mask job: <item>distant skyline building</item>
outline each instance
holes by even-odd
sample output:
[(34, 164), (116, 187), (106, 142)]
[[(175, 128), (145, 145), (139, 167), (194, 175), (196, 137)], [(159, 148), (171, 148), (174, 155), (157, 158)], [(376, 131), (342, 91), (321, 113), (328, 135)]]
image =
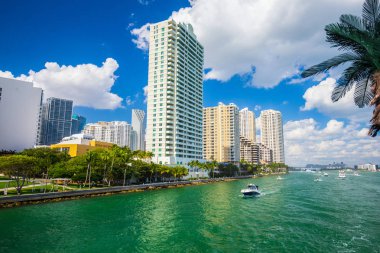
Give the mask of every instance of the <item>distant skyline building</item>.
[(265, 110), (260, 113), (261, 131), (261, 143), (273, 151), (273, 162), (281, 163), (285, 163), (284, 146), (283, 128), (282, 117), (281, 112), (273, 110)]
[(203, 108), (203, 150), (204, 159), (209, 160), (215, 160), (218, 162), (240, 162), (240, 145), (239, 114), (238, 107), (232, 103), (227, 105), (220, 103), (215, 107)]
[(132, 109), (132, 120), (131, 122), (132, 126), (131, 145), (131, 149), (134, 150), (145, 150), (145, 131), (144, 126), (145, 112), (142, 110)]
[(36, 143), (40, 125), (40, 112), (42, 104), (43, 92), (41, 88), (33, 87), (33, 83), (0, 77), (0, 150), (13, 150), (20, 151), (27, 148), (33, 148)]
[(240, 135), (252, 142), (255, 143), (256, 141), (256, 131), (255, 120), (255, 116), (254, 112), (249, 110), (248, 108), (243, 108), (245, 109), (240, 110), (239, 114), (240, 120)]
[(190, 24), (177, 23), (173, 20), (168, 20), (150, 25), (150, 34), (148, 82), (147, 115), (146, 144), (146, 149), (154, 153), (153, 162), (168, 164), (187, 164), (191, 160), (202, 160), (202, 120), (203, 98), (203, 72), (204, 54), (203, 46), (198, 42)]
[(126, 147), (131, 147), (131, 143), (132, 127), (128, 122), (124, 121), (114, 121), (110, 122), (106, 122), (90, 123), (85, 125), (83, 132), (83, 134), (89, 135), (94, 137), (94, 139), (98, 141), (105, 142), (113, 143), (121, 147), (128, 146)]
[(86, 125), (86, 118), (77, 114), (74, 114), (72, 117), (71, 135), (75, 134), (79, 134), (83, 130), (85, 125)]
[(47, 99), (42, 108), (41, 121), (41, 129), (39, 139), (39, 145), (49, 145), (59, 143), (63, 138), (71, 135), (71, 131), (73, 104), (72, 100), (63, 99), (51, 97)]

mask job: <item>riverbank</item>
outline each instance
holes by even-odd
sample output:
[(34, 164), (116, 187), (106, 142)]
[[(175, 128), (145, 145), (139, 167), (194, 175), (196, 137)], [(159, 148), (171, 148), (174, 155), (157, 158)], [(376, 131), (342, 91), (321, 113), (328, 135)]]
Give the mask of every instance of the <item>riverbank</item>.
[(210, 183), (230, 181), (234, 180), (252, 178), (257, 176), (236, 176), (238, 177), (220, 178), (216, 178), (193, 180), (180, 181), (166, 182), (134, 185), (122, 186), (118, 186), (103, 188), (70, 191), (32, 194), (15, 196), (3, 197), (0, 198), (0, 208), (6, 208), (32, 204), (37, 204), (49, 202), (53, 202), (83, 198), (121, 193), (137, 192), (139, 191), (154, 190), (168, 188), (174, 188), (195, 185), (206, 184)]

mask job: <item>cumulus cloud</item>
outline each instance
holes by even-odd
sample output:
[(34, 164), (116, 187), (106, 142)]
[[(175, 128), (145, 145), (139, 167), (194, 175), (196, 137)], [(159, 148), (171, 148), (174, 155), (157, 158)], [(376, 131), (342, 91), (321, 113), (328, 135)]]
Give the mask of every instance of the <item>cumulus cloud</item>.
[(8, 71), (0, 71), (0, 76), (33, 82), (35, 86), (44, 89), (44, 98), (54, 97), (73, 100), (76, 106), (84, 106), (99, 109), (113, 109), (121, 107), (122, 98), (111, 92), (111, 89), (117, 77), (116, 77), (114, 73), (119, 67), (117, 61), (111, 58), (109, 58), (99, 67), (93, 64), (82, 64), (75, 66), (60, 65), (55, 62), (47, 62), (44, 69), (37, 71), (30, 70), (27, 75), (22, 75), (18, 77), (14, 77), (12, 73)]
[(148, 85), (147, 85), (143, 87), (144, 99), (144, 103), (147, 103), (148, 95)]
[(309, 163), (326, 164), (334, 162), (344, 162), (352, 166), (356, 164), (372, 162), (373, 163), (380, 163), (380, 150), (378, 147), (378, 139), (367, 136), (368, 129), (360, 127), (360, 124), (352, 123), (348, 124), (334, 119), (329, 121), (324, 127), (312, 118), (295, 121), (288, 121), (284, 126), (285, 152), (287, 164), (295, 166), (303, 166)]
[(136, 44), (137, 48), (138, 48), (145, 51), (148, 50), (149, 46), (149, 29), (150, 23), (148, 23), (139, 28), (136, 28), (131, 30), (131, 34), (137, 38), (133, 39), (131, 40)]
[(333, 90), (336, 85), (336, 80), (333, 78), (328, 78), (318, 84), (307, 89), (303, 96), (305, 103), (303, 107), (301, 107), (301, 111), (309, 111), (315, 109), (321, 113), (322, 113), (333, 118), (345, 118), (349, 119), (353, 121), (357, 121), (368, 122), (371, 117), (371, 110), (369, 107), (363, 108), (358, 108), (354, 103), (354, 88), (349, 92), (341, 99), (337, 102), (332, 102), (331, 98), (331, 94)]
[[(300, 65), (311, 65), (333, 55), (336, 51), (331, 49), (325, 41), (324, 26), (329, 23), (338, 21), (340, 15), (344, 13), (359, 14), (361, 10), (362, 0), (326, 0), (314, 1), (292, 0), (285, 1), (281, 0), (190, 0), (191, 7), (182, 8), (172, 13), (171, 17), (176, 21), (191, 23), (198, 38), (205, 49), (205, 67), (211, 70), (206, 74), (206, 78), (226, 81), (236, 74), (243, 75), (252, 73), (249, 84), (258, 87), (272, 87), (278, 84), (284, 78), (293, 76), (299, 69)], [(137, 37), (134, 41), (138, 47), (146, 50), (148, 46), (147, 33), (147, 24), (131, 33)]]

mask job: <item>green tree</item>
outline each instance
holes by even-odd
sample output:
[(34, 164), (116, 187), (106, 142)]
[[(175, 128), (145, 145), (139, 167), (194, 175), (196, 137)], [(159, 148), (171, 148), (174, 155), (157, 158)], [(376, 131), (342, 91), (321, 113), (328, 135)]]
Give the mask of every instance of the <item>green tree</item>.
[(36, 166), (38, 162), (36, 158), (23, 155), (9, 155), (5, 156), (0, 156), (0, 172), (1, 172), (15, 180), (17, 186), (16, 187), (17, 194), (20, 195), (22, 188), (27, 180), (36, 173)]
[(61, 152), (58, 150), (45, 147), (41, 147), (43, 148), (37, 148), (27, 149), (23, 150), (20, 154), (36, 158), (37, 160), (36, 170), (36, 174), (35, 176), (41, 177), (45, 177), (45, 185), (44, 192), (46, 192), (47, 185), (47, 181), (49, 177), (49, 168), (55, 164), (62, 162), (67, 161), (71, 158), (70, 157), (67, 153), (68, 152)]
[(380, 5), (379, 0), (365, 0), (363, 7), (361, 18), (353, 15), (345, 14), (340, 17), (340, 22), (327, 25), (325, 28), (327, 40), (332, 46), (346, 52), (307, 69), (301, 74), (304, 78), (324, 72), (332, 68), (345, 64), (350, 63), (349, 67), (346, 68), (337, 82), (338, 84), (333, 90), (331, 98), (335, 102), (344, 97), (347, 92), (355, 85), (354, 100), (356, 105), (361, 108), (367, 105), (375, 107), (371, 121), (371, 127), (368, 134), (374, 138), (380, 129)]

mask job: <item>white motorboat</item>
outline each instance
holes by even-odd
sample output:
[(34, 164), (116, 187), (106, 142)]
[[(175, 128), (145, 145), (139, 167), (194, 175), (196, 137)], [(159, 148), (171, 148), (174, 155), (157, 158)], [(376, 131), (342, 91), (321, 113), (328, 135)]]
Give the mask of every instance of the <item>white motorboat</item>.
[(255, 196), (260, 195), (259, 187), (253, 184), (248, 184), (247, 188), (246, 189), (242, 189), (241, 192), (245, 196), (249, 197), (250, 196)]
[(352, 175), (356, 176), (360, 176), (358, 172), (354, 172), (354, 174)]
[(319, 177), (313, 180), (316, 182), (321, 182), (323, 180)]
[(278, 175), (277, 180), (283, 180), (284, 178), (280, 176), (279, 177)]
[(323, 176), (328, 176), (328, 173), (324, 172), (326, 173), (323, 173)]
[(345, 179), (346, 177), (345, 173), (342, 169), (340, 172), (339, 170), (338, 179)]

